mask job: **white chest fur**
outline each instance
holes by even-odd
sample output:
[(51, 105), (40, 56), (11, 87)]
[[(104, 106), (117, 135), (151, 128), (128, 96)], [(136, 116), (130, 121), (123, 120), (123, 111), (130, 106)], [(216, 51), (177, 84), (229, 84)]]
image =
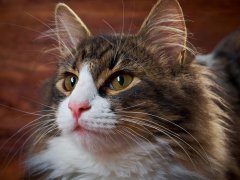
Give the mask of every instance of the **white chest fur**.
[(51, 169), (51, 174), (49, 175), (49, 179), (60, 177), (64, 179), (69, 179), (74, 173), (74, 179), (89, 180), (100, 179), (105, 180), (132, 179), (130, 180), (139, 179), (159, 180), (164, 179), (177, 179), (181, 178), (188, 179), (203, 179), (196, 174), (187, 170), (180, 166), (172, 162), (171, 157), (173, 153), (167, 144), (159, 141), (156, 145), (148, 143), (143, 144), (137, 148), (134, 148), (116, 156), (97, 157), (87, 152), (82, 148), (76, 145), (73, 141), (72, 137), (68, 136), (60, 136), (49, 141), (48, 148), (37, 155), (31, 158), (27, 162), (29, 167), (38, 172), (43, 172)]

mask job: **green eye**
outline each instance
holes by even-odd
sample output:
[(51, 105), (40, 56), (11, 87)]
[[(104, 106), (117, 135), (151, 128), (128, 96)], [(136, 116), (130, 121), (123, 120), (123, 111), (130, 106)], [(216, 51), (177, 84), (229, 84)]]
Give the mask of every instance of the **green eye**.
[(131, 83), (133, 81), (133, 77), (131, 75), (125, 74), (121, 74), (119, 75), (118, 75), (114, 78), (112, 80), (109, 85), (110, 89), (115, 91), (119, 91), (124, 89), (128, 87)]
[(70, 75), (68, 75), (64, 80), (63, 85), (65, 90), (68, 91), (72, 91), (74, 88), (78, 80), (78, 77), (76, 75), (72, 74)]

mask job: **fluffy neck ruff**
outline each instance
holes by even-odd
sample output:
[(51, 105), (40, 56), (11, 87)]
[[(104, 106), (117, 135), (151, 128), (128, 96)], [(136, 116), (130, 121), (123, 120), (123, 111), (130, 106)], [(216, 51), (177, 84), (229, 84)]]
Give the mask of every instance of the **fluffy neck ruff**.
[(189, 171), (173, 162), (172, 157), (174, 153), (167, 143), (166, 143), (158, 139), (156, 144), (147, 143), (143, 143), (139, 146), (129, 149), (122, 153), (116, 155), (104, 156), (99, 157), (88, 152), (74, 143), (72, 137), (68, 136), (63, 136), (52, 139), (48, 143), (48, 148), (32, 157), (27, 162), (27, 166), (32, 169), (33, 174), (41, 172), (46, 177), (52, 179), (61, 177), (62, 178), (71, 179), (71, 178), (88, 180), (97, 179), (166, 179), (173, 178), (171, 179), (188, 178), (203, 179), (195, 173)]

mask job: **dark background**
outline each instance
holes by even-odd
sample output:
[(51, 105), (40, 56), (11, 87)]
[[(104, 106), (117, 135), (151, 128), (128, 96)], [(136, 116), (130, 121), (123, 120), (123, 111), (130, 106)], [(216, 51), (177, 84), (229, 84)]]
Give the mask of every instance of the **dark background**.
[[(28, 129), (24, 129), (19, 133), (18, 130), (38, 116), (28, 115), (22, 111), (31, 112), (37, 111), (40, 107), (41, 97), (39, 92), (44, 81), (48, 77), (53, 74), (55, 65), (57, 61), (57, 55), (43, 53), (46, 49), (50, 48), (53, 42), (49, 40), (38, 38), (42, 32), (49, 29), (48, 25), (53, 25), (53, 21), (54, 7), (58, 1), (52, 0), (0, 0), (0, 167), (0, 179), (21, 179), (24, 170), (21, 165), (20, 154), (28, 139)], [(240, 0), (179, 0), (184, 12), (187, 20), (187, 26), (191, 35), (189, 40), (197, 47), (200, 52), (207, 53), (211, 51), (217, 43), (225, 36), (236, 29), (240, 24)], [(123, 8), (124, 10), (124, 33), (136, 32), (140, 26), (144, 18), (148, 13), (156, 0), (78, 0), (73, 1), (62, 1), (69, 5), (82, 19), (93, 33), (97, 34), (105, 32), (112, 32), (112, 30), (104, 21), (106, 21), (118, 32), (122, 32), (123, 22)]]

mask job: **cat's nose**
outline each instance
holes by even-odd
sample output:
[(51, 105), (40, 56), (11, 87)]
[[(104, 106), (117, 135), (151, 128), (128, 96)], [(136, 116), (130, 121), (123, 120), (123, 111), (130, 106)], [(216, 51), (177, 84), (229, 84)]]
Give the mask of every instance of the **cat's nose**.
[(72, 112), (73, 115), (76, 120), (78, 120), (78, 119), (84, 111), (86, 111), (90, 109), (91, 107), (91, 106), (88, 102), (76, 103), (70, 102), (68, 105), (68, 107)]

